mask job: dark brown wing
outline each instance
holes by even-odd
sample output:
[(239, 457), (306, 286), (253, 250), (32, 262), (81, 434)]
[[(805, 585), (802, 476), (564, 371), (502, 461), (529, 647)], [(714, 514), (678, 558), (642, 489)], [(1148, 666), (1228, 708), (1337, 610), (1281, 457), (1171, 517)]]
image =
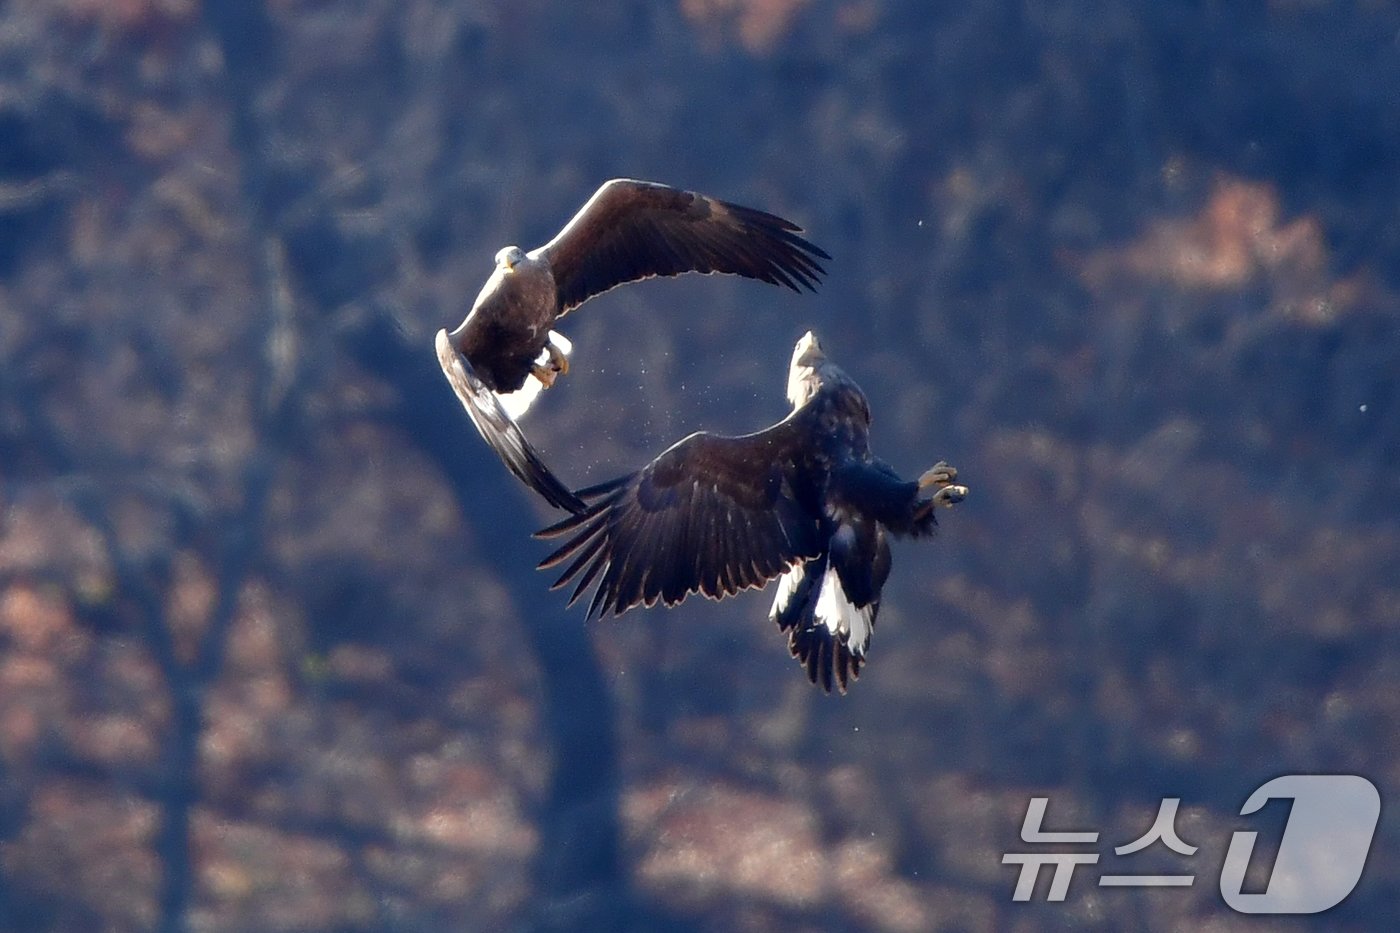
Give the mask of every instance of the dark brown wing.
[(478, 431), (511, 471), (515, 475), (552, 505), (576, 513), (586, 510), (585, 503), (569, 490), (548, 468), (515, 422), (501, 406), (496, 396), (476, 374), (464, 356), (453, 347), (445, 330), (439, 330), (436, 339), (437, 356), (444, 373)]
[(813, 290), (824, 270), (817, 260), (831, 258), (822, 250), (799, 235), (801, 228), (775, 215), (655, 183), (616, 178), (603, 184), (552, 241), (530, 254), (547, 259), (554, 274), (561, 316), (594, 296), (621, 284), (653, 276), (673, 276), (688, 272), (736, 274), (798, 290)]
[(676, 444), (641, 471), (578, 493), (589, 502), (588, 510), (537, 533), (538, 537), (570, 536), (566, 542), (539, 565), (542, 570), (571, 560), (553, 587), (557, 588), (577, 579), (570, 605), (594, 582), (598, 585), (587, 615), (620, 614), (635, 605), (676, 604), (695, 591), (716, 599), (752, 587), (761, 587), (796, 562), (820, 553), (819, 518), (805, 504), (799, 490), (811, 479), (800, 474), (807, 457), (807, 421), (790, 418), (760, 433), (734, 438), (697, 433)]

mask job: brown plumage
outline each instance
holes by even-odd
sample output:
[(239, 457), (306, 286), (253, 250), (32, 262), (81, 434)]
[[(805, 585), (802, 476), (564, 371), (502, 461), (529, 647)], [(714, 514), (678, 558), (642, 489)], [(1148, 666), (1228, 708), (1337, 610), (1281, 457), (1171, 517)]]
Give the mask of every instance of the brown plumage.
[(778, 424), (741, 438), (697, 433), (672, 446), (641, 471), (579, 492), (587, 509), (537, 533), (541, 538), (567, 537), (563, 544), (539, 564), (542, 569), (565, 565), (554, 587), (574, 584), (570, 605), (595, 586), (587, 617), (621, 613), (634, 606), (673, 605), (695, 592), (717, 599), (782, 578), (769, 616), (789, 637), (789, 646), (815, 684), (845, 692), (849, 679), (859, 675), (890, 566), (888, 534), (922, 537), (934, 533), (936, 507), (959, 503), (968, 490), (953, 484), (957, 471), (941, 462), (915, 481), (905, 481), (869, 451), (869, 405), (859, 387), (826, 357), (810, 332), (797, 343), (789, 372), (788, 395), (794, 410)]
[(655, 276), (673, 276), (687, 272), (735, 274), (798, 290), (813, 290), (824, 270), (817, 260), (829, 258), (826, 253), (799, 235), (801, 228), (776, 215), (651, 182), (617, 178), (604, 184), (550, 242), (527, 253), (513, 245), (498, 251), (494, 269), (459, 328), (436, 337), (440, 364), (481, 434), (517, 476), (555, 506), (577, 511), (583, 506), (546, 467), (516, 423), (538, 392), (568, 370), (569, 342), (553, 330), (554, 322), (591, 298), (621, 284)]

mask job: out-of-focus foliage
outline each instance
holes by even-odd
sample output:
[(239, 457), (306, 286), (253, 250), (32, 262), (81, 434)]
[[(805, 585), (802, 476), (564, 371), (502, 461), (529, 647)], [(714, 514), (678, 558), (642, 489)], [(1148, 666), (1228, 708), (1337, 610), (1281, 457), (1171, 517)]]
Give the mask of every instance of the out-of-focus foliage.
[[(482, 0), (14, 0), (0, 7), (0, 928), (33, 930), (331, 930), (563, 927), (615, 900), (613, 918), (639, 929), (1195, 929), (1236, 923), (1215, 885), (1241, 802), (1268, 777), (1292, 771), (1359, 772), (1391, 796), (1400, 788), (1400, 63), (1400, 10), (1377, 2), (698, 0), (588, 4)], [(973, 490), (932, 545), (899, 545), (868, 668), (843, 701), (814, 692), (766, 622), (762, 595), (630, 614), (589, 630), (594, 655), (568, 647), (578, 619), (531, 566), (547, 549), (526, 537), (548, 517), (507, 479), (435, 374), (430, 334), (460, 319), (503, 243), (541, 244), (601, 181), (622, 174), (679, 184), (795, 218), (835, 258), (816, 297), (715, 278), (649, 283), (607, 295), (565, 322), (576, 366), (526, 424), (565, 480), (582, 485), (634, 468), (691, 430), (750, 431), (782, 415), (784, 367), (794, 338), (810, 327), (872, 398), (877, 450), (907, 475), (946, 457)], [(1063, 904), (1012, 905), (1015, 868), (1003, 865), (1031, 796), (1050, 796), (1053, 827), (1100, 829), (1105, 852), (1144, 833), (1163, 795), (1183, 798), (1178, 828), (1197, 856), (1143, 855), (1128, 870), (1196, 872), (1191, 889), (1107, 891), (1081, 878)], [(1391, 929), (1400, 899), (1400, 828), (1387, 808), (1361, 887), (1327, 919), (1334, 928)], [(580, 812), (617, 835), (619, 852), (557, 843)], [(601, 894), (567, 874), (597, 857)]]

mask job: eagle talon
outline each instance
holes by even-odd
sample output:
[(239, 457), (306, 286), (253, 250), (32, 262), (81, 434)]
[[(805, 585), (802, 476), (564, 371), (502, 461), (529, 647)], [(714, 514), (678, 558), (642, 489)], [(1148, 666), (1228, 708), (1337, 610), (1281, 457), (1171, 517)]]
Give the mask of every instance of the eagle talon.
[(945, 485), (934, 494), (930, 501), (933, 506), (952, 507), (964, 500), (968, 493), (968, 487), (957, 485)]
[(918, 484), (919, 489), (925, 489), (931, 486), (948, 487), (957, 477), (957, 469), (944, 461), (940, 461), (919, 477)]
[(570, 367), (568, 358), (563, 349), (551, 342), (546, 345), (546, 350), (548, 357), (550, 367), (556, 371), (558, 375), (567, 375)]
[(531, 374), (542, 383), (545, 388), (550, 388), (559, 376), (567, 374), (569, 370), (569, 364), (568, 359), (563, 350), (551, 342), (546, 344), (537, 360), (531, 367)]
[(545, 388), (551, 388), (560, 373), (560, 371), (550, 366), (539, 364), (534, 364), (531, 368), (531, 374), (542, 383)]

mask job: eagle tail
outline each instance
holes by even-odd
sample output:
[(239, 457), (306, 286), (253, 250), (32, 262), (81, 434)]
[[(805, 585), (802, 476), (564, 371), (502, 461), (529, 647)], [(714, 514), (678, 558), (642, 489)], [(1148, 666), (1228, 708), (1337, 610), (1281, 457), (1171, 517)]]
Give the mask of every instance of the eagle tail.
[(879, 603), (858, 606), (849, 598), (834, 565), (824, 556), (791, 567), (779, 581), (769, 618), (789, 635), (789, 650), (806, 671), (810, 681), (828, 693), (835, 687), (844, 696), (850, 681), (858, 679)]

